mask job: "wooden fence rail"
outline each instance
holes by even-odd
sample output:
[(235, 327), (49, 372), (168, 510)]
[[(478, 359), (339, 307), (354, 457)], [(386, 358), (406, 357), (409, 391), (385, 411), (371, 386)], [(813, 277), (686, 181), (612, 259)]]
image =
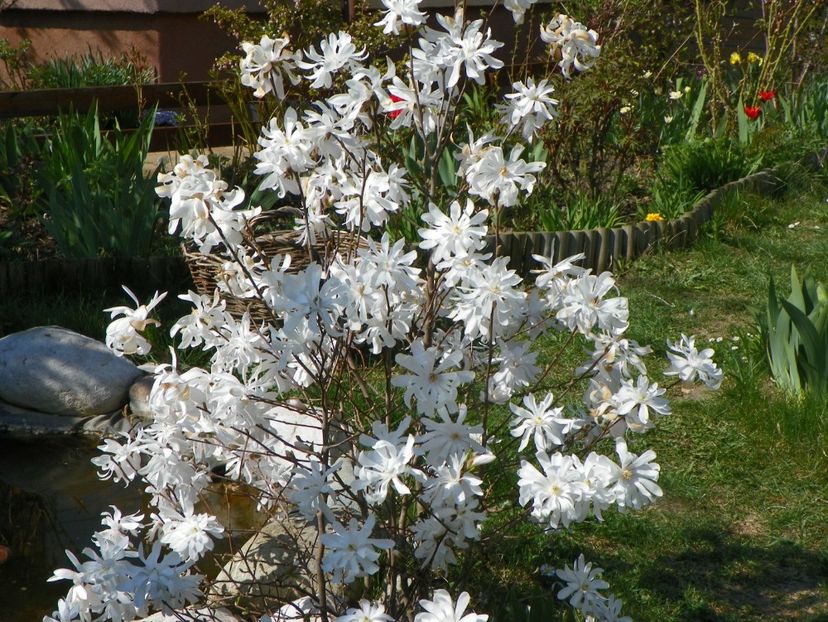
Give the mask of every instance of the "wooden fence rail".
[(83, 113), (92, 108), (97, 103), (99, 111), (132, 110), (142, 110), (156, 104), (161, 108), (181, 108), (184, 101), (199, 106), (205, 106), (215, 102), (219, 96), (210, 82), (198, 82), (176, 83), (58, 89), (40, 89), (21, 91), (0, 91), (0, 119), (46, 116), (55, 116), (70, 109)]
[(56, 116), (70, 110), (84, 114), (97, 105), (99, 112), (131, 111), (137, 114), (156, 105), (161, 109), (178, 111), (195, 106), (203, 116), (198, 126), (190, 122), (182, 125), (155, 126), (150, 147), (152, 151), (174, 150), (187, 130), (206, 130), (206, 141), (213, 147), (233, 145), (236, 141), (237, 129), (232, 120), (229, 108), (221, 99), (218, 87), (213, 83), (205, 81), (193, 82), (59, 89), (40, 89), (24, 91), (0, 91), (0, 120), (23, 118)]

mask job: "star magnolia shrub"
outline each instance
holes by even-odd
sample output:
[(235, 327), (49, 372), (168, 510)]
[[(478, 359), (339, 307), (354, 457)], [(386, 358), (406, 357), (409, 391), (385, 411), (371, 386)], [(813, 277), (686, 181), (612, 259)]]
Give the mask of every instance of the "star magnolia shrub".
[[(268, 322), (230, 315), (220, 295), (181, 294), (193, 310), (170, 328), (180, 348), (208, 351), (211, 363), (205, 368), (157, 365), (149, 403), (153, 415), (119, 437), (106, 439), (95, 462), (101, 476), (123, 484), (139, 482), (151, 499), (147, 515), (108, 513), (90, 548), (51, 578), (73, 583), (49, 620), (131, 620), (157, 610), (166, 612), (200, 602), (210, 583), (193, 568), (230, 529), (200, 501), (219, 474), (254, 495), (263, 520), (295, 520), (318, 533), (312, 548), (296, 558), (317, 560), (299, 599), (267, 611), (245, 611), (266, 619), (482, 621), (488, 616), (474, 612), (474, 585), (458, 585), (451, 570), (459, 558), (499, 537), (497, 514), (519, 504), (525, 518), (550, 533), (610, 511), (638, 510), (662, 496), (654, 451), (631, 452), (625, 438), (645, 432), (670, 411), (663, 389), (646, 375), (644, 358), (650, 351), (625, 337), (630, 311), (609, 273), (595, 275), (578, 266), (580, 255), (555, 263), (542, 256), (534, 283), (525, 283), (500, 255), (484, 250), (490, 217), (530, 194), (544, 163), (524, 160), (525, 142), (557, 114), (550, 80), (516, 82), (502, 107), (502, 124), (496, 132), (475, 138), (471, 129), (456, 127), (457, 109), (466, 88), (503, 64), (493, 55), (500, 47), (482, 22), (438, 15), (436, 30), (426, 25), (415, 0), (389, 0), (378, 26), (388, 33), (402, 32), (409, 52), (403, 76), (387, 61), (373, 66), (347, 33), (335, 33), (305, 52), (292, 50), (286, 37), (243, 44), (242, 81), (257, 96), (278, 98), (280, 111), (263, 129), (255, 156), (261, 191), (272, 191), (294, 206), (296, 251), (265, 258), (246, 239), (247, 222), (261, 213), (207, 167), (206, 157), (184, 157), (171, 173), (159, 177), (158, 195), (170, 198), (170, 231), (224, 262), (219, 287), (227, 295), (258, 301), (270, 313)], [(540, 31), (564, 74), (587, 69), (599, 56), (598, 34), (561, 14)], [(557, 575), (566, 583), (558, 597), (590, 616), (618, 619), (621, 602), (600, 593), (607, 585), (583, 559)], [(149, 343), (140, 335), (161, 295), (146, 305), (113, 308), (107, 341), (120, 355), (145, 354)], [(671, 345), (669, 375), (718, 387), (721, 375), (708, 350), (697, 351), (691, 336)], [(562, 343), (588, 347), (589, 359), (568, 375), (536, 345), (547, 332), (562, 333)], [(391, 238), (386, 223), (412, 203), (423, 211), (418, 245)], [(439, 183), (437, 167), (447, 150), (456, 155), (459, 181), (452, 196)], [(394, 162), (393, 135), (420, 139), (417, 164)], [(320, 97), (300, 112), (289, 88), (302, 80)], [(530, 2), (510, 2), (518, 20)], [(493, 484), (511, 472), (514, 488)]]

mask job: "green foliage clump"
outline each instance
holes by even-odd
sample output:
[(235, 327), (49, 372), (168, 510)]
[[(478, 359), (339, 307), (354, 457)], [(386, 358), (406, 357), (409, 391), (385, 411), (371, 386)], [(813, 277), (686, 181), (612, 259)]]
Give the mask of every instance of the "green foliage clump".
[(755, 172), (762, 165), (761, 156), (749, 157), (741, 147), (726, 139), (710, 139), (676, 144), (666, 149), (659, 170), (664, 180), (677, 186), (686, 188), (691, 192), (708, 192)]
[(809, 393), (818, 396), (828, 396), (828, 290), (809, 275), (800, 280), (795, 267), (791, 267), (791, 294), (786, 298), (778, 296), (773, 277), (770, 281), (767, 308), (757, 316), (771, 372), (778, 385), (789, 395), (800, 398)]
[(90, 51), (79, 57), (58, 58), (30, 67), (27, 75), (30, 88), (70, 88), (149, 84), (155, 80), (155, 72), (141, 61), (137, 54), (124, 54), (116, 58), (105, 58), (103, 54)]
[(9, 123), (0, 134), (0, 206), (5, 206), (13, 216), (29, 216), (36, 212), (35, 208), (40, 192), (36, 177), (40, 157), (41, 147), (35, 136), (35, 128), (31, 125), (17, 125)]
[(618, 205), (605, 197), (593, 198), (586, 194), (578, 193), (561, 197), (545, 188), (538, 191), (532, 202), (535, 207), (533, 211), (537, 219), (537, 228), (543, 231), (585, 230), (601, 227), (615, 227), (624, 223)]
[(97, 110), (93, 109), (84, 117), (74, 114), (66, 114), (59, 117), (53, 134), (43, 152), (42, 176), (47, 214), (46, 227), (66, 257), (84, 257), (111, 256), (128, 257), (148, 255), (158, 219), (158, 200), (155, 193), (155, 174), (145, 177), (143, 169), (154, 124), (154, 110), (146, 115), (134, 132), (125, 132), (118, 127), (107, 133), (102, 132)]
[(31, 49), (31, 40), (24, 39), (17, 45), (11, 44), (8, 40), (0, 38), (0, 63), (5, 71), (6, 80), (0, 80), (0, 88), (5, 89), (23, 88), (26, 81), (26, 72), (29, 66), (29, 56)]

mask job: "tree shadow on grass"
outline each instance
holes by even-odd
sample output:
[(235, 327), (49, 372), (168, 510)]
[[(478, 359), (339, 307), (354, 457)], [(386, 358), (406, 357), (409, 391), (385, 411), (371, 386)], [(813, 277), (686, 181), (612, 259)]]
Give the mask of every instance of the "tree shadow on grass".
[(810, 551), (791, 541), (780, 540), (764, 546), (745, 536), (726, 529), (706, 525), (687, 527), (681, 530), (680, 540), (688, 544), (681, 552), (672, 551), (652, 558), (651, 562), (642, 568), (640, 585), (666, 601), (681, 602), (679, 621), (714, 622), (753, 620), (807, 620), (813, 622), (828, 622), (828, 600), (825, 587), (828, 583), (828, 554)]

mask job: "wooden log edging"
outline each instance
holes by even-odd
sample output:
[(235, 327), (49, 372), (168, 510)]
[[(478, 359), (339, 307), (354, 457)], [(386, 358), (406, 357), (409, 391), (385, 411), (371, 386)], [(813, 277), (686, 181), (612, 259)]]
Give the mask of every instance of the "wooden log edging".
[(146, 296), (154, 291), (185, 291), (194, 287), (183, 256), (161, 256), (161, 257), (139, 258), (48, 259), (35, 261), (0, 261), (0, 302), (15, 295), (37, 295), (48, 296), (85, 291), (120, 291), (121, 285), (125, 284), (137, 294)]
[[(627, 262), (637, 259), (657, 246), (669, 249), (688, 248), (695, 243), (704, 224), (712, 219), (715, 210), (728, 194), (740, 190), (770, 194), (779, 190), (781, 184), (776, 168), (758, 172), (726, 184), (710, 192), (680, 217), (666, 221), (649, 222), (645, 221), (613, 228), (600, 228), (589, 230), (545, 232), (509, 232), (500, 235), (500, 249), (497, 255), (510, 257), (509, 267), (525, 278), (542, 266), (531, 255), (542, 255), (556, 263), (574, 254), (582, 252), (586, 255), (579, 265), (598, 273), (608, 270), (613, 271), (620, 261)], [(495, 248), (495, 236), (487, 236), (485, 252), (493, 252)]]

